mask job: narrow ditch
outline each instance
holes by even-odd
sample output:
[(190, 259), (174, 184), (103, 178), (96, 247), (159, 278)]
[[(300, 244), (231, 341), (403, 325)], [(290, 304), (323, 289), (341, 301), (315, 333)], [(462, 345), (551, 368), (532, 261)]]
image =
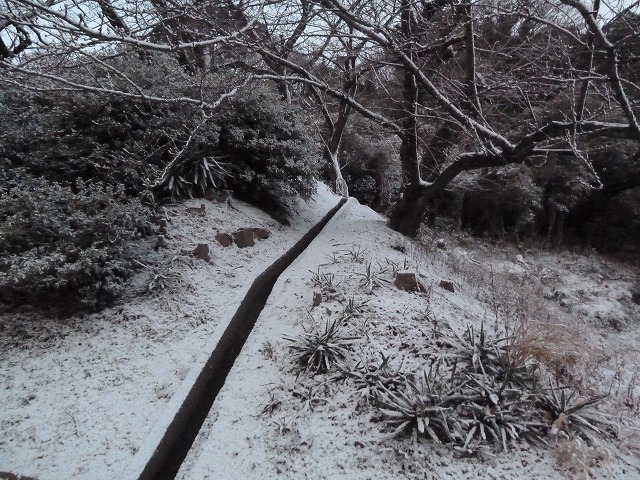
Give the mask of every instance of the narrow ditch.
[(194, 384), (139, 478), (141, 480), (157, 480), (174, 479), (180, 468), (225, 381), (227, 376), (261, 313), (277, 279), (310, 244), (330, 220), (345, 203), (347, 199), (343, 199), (333, 208), (315, 225), (289, 250), (278, 259), (255, 279)]

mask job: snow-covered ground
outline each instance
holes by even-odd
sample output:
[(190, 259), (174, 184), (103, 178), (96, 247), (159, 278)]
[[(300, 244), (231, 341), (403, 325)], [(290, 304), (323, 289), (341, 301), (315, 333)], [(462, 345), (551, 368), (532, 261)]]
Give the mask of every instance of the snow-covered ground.
[[(149, 263), (167, 263), (182, 250), (191, 251), (199, 243), (210, 244), (211, 263), (185, 256), (175, 261), (169, 270), (182, 276), (168, 279), (166, 288), (141, 295), (151, 279), (151, 271), (144, 269), (133, 279), (131, 287), (133, 294), (116, 306), (97, 314), (58, 320), (27, 312), (5, 315), (0, 321), (0, 470), (42, 479), (98, 479), (129, 478), (130, 465), (154, 449), (172, 416), (179, 406), (255, 277), (287, 250), (327, 213), (340, 200), (322, 184), (313, 201), (298, 203), (291, 227), (283, 227), (262, 212), (242, 202), (234, 202), (234, 208), (204, 200), (193, 200), (166, 210), (169, 218), (167, 248), (159, 250)], [(231, 232), (243, 227), (267, 229), (272, 235), (248, 248), (222, 247), (214, 240), (217, 232)], [(140, 247), (151, 253), (153, 244), (149, 241)], [(206, 206), (204, 213), (187, 209), (202, 205)]]
[[(640, 308), (631, 301), (630, 287), (639, 272), (599, 256), (497, 247), (460, 235), (434, 237), (426, 230), (421, 243), (413, 243), (387, 228), (385, 219), (351, 199), (298, 259), (282, 274), (180, 471), (178, 479), (254, 479), (505, 478), (640, 478), (639, 372)], [(253, 279), (297, 240), (338, 201), (322, 186), (314, 203), (300, 206), (291, 228), (283, 228), (258, 211), (238, 202), (238, 211), (207, 202), (204, 216), (184, 209), (202, 203), (197, 201), (171, 209), (169, 249), (158, 253), (163, 259), (201, 242), (213, 246), (212, 264), (197, 260), (191, 269), (185, 264), (175, 265), (184, 275), (161, 292), (131, 299), (101, 313), (62, 322), (18, 313), (2, 319), (0, 362), (0, 469), (43, 479), (92, 478), (129, 478), (154, 447)], [(300, 335), (313, 321), (318, 325), (340, 318), (350, 301), (355, 311), (344, 327), (346, 334), (357, 337), (353, 358), (372, 361), (388, 355), (390, 368), (411, 372), (424, 370), (424, 340), (433, 325), (446, 323), (461, 333), (468, 325), (521, 323), (540, 336), (547, 359), (569, 367), (572, 376), (593, 392), (610, 394), (599, 407), (620, 420), (621, 434), (593, 448), (562, 441), (545, 450), (522, 445), (505, 453), (486, 449), (470, 456), (416, 437), (390, 438), (375, 409), (352, 383), (334, 372), (316, 375), (295, 372), (286, 337)], [(248, 249), (217, 247), (215, 231), (231, 231), (239, 227), (265, 227), (273, 235)], [(404, 292), (394, 288), (392, 271), (406, 268), (420, 273), (428, 292)], [(335, 287), (314, 307), (318, 276)], [(452, 281), (453, 292), (439, 286), (442, 280)], [(142, 272), (135, 280), (142, 286), (148, 277)]]
[[(481, 244), (462, 246), (452, 237), (445, 240), (446, 251), (435, 247), (438, 239), (424, 238), (427, 248), (413, 245), (386, 227), (386, 220), (352, 199), (332, 220), (301, 257), (279, 279), (263, 313), (230, 374), (177, 478), (182, 479), (324, 479), (485, 478), (524, 479), (589, 478), (640, 478), (637, 407), (625, 407), (626, 387), (636, 396), (640, 393), (631, 378), (639, 365), (637, 353), (626, 348), (638, 342), (637, 322), (639, 309), (629, 299), (630, 271), (621, 266), (602, 285), (591, 284), (589, 274), (598, 275), (610, 263), (586, 257), (520, 251), (504, 246), (504, 253), (496, 254)], [(392, 368), (415, 372), (425, 368), (421, 351), (432, 322), (446, 322), (461, 333), (466, 326), (502, 322), (519, 312), (538, 315), (530, 320), (571, 334), (573, 338), (557, 341), (558, 355), (590, 353), (591, 358), (575, 360), (575, 371), (588, 371), (594, 378), (585, 382), (612, 395), (603, 406), (623, 418), (624, 427), (618, 438), (593, 449), (575, 442), (553, 443), (550, 449), (535, 449), (525, 444), (506, 453), (486, 450), (469, 456), (418, 438), (389, 438), (377, 412), (351, 382), (335, 372), (321, 375), (296, 374), (286, 338), (310, 330), (310, 315), (321, 329), (325, 321), (340, 318), (350, 298), (362, 311), (347, 320), (344, 333), (358, 337), (355, 358), (375, 359), (382, 354), (389, 356)], [(400, 292), (394, 287), (389, 269), (378, 277), (379, 282), (367, 285), (367, 266), (381, 272), (393, 265), (417, 269), (429, 285), (430, 293)], [(313, 308), (314, 277), (319, 273), (332, 276), (337, 293)], [(604, 315), (625, 316), (623, 334), (596, 319), (594, 311)], [(455, 292), (439, 287), (440, 280), (452, 280)], [(585, 293), (573, 292), (580, 284)], [(591, 265), (589, 273), (579, 266)], [(575, 270), (575, 278), (566, 273)]]

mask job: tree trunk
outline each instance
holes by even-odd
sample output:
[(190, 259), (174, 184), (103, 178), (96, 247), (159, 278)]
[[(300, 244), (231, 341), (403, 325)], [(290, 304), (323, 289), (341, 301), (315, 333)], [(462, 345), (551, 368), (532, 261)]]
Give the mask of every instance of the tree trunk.
[(411, 237), (415, 237), (419, 232), (423, 217), (429, 201), (429, 198), (415, 189), (409, 187), (405, 191), (402, 197), (393, 205), (389, 219), (389, 227), (404, 235)]
[[(421, 164), (418, 151), (418, 135), (417, 108), (419, 91), (415, 77), (410, 71), (404, 70), (403, 88), (404, 118), (402, 122), (402, 142), (400, 150), (400, 160), (402, 172), (402, 179), (405, 189), (403, 196), (392, 208), (389, 220), (389, 227), (405, 235), (413, 237), (417, 235), (428, 202), (426, 197), (421, 194), (419, 186), (421, 179)], [(405, 0), (402, 2), (401, 29), (408, 45), (412, 36), (412, 27), (411, 4)], [(412, 56), (410, 49), (406, 54)]]
[(336, 194), (346, 198), (350, 197), (347, 184), (342, 175), (338, 157), (338, 151), (332, 151), (328, 148), (324, 148), (324, 156), (325, 160), (330, 166), (330, 177), (333, 189)]

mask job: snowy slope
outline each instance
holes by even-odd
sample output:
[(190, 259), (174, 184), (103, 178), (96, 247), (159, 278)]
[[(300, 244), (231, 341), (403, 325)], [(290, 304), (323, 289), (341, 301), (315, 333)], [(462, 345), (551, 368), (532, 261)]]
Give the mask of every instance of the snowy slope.
[[(13, 314), (1, 319), (4, 328), (0, 336), (0, 470), (45, 479), (100, 479), (121, 478), (137, 456), (145, 456), (155, 448), (166, 425), (186, 394), (254, 278), (306, 233), (339, 200), (324, 185), (320, 185), (318, 193), (310, 203), (298, 203), (291, 227), (283, 227), (259, 210), (241, 202), (234, 202), (234, 208), (202, 200), (194, 200), (168, 209), (168, 247), (156, 253), (156, 262), (165, 263), (182, 250), (190, 251), (200, 242), (211, 246), (212, 259), (210, 263), (184, 256), (170, 269), (182, 275), (170, 280), (165, 290), (134, 297), (100, 313), (61, 321), (44, 317), (30, 318), (28, 314)], [(216, 232), (230, 232), (243, 227), (266, 228), (272, 235), (249, 248), (221, 247), (215, 240)], [(150, 279), (149, 271), (143, 270), (133, 279), (132, 289), (144, 290)], [(186, 208), (199, 206), (205, 204), (204, 214)], [(148, 243), (140, 247), (150, 250), (152, 245)]]
[[(309, 328), (309, 311), (320, 328), (326, 320), (338, 318), (350, 297), (363, 307), (362, 314), (347, 320), (346, 333), (361, 338), (356, 349), (364, 358), (382, 354), (391, 356), (392, 367), (414, 372), (425, 366), (420, 357), (421, 339), (432, 322), (447, 322), (460, 332), (468, 325), (495, 324), (495, 311), (487, 295), (490, 282), (501, 286), (492, 290), (493, 295), (515, 295), (515, 290), (503, 289), (510, 278), (520, 284), (528, 265), (522, 266), (514, 252), (511, 260), (484, 257), (492, 279), (480, 278), (478, 260), (467, 250), (460, 248), (450, 252), (416, 247), (386, 227), (384, 219), (352, 199), (332, 220), (301, 257), (280, 277), (270, 298), (177, 477), (182, 480), (197, 479), (379, 479), (430, 478), (447, 479), (474, 478), (534, 479), (572, 478), (576, 475), (625, 479), (640, 478), (640, 459), (633, 455), (634, 437), (614, 442), (622, 447), (614, 453), (613, 444), (592, 450), (573, 444), (553, 444), (551, 449), (539, 450), (523, 445), (507, 453), (488, 451), (467, 458), (423, 439), (389, 439), (388, 430), (376, 421), (376, 412), (349, 383), (336, 374), (311, 375), (295, 373), (285, 336), (294, 336)], [(370, 291), (363, 274), (369, 264), (381, 271), (390, 264), (404, 264), (417, 269), (430, 285), (431, 294), (400, 292), (392, 285), (389, 273), (380, 274), (381, 282)], [(334, 276), (337, 294), (335, 299), (325, 299), (321, 305), (312, 308), (314, 290), (313, 277), (319, 272)], [(441, 279), (453, 279), (455, 294), (438, 287)], [(627, 355), (627, 362), (638, 361), (637, 356)], [(637, 429), (637, 417), (630, 426)], [(624, 435), (633, 435), (629, 427)]]
[[(631, 302), (629, 289), (638, 271), (594, 255), (523, 250), (507, 245), (493, 246), (458, 234), (432, 238), (427, 230), (420, 243), (411, 242), (387, 228), (385, 219), (352, 199), (341, 209), (309, 247), (281, 276), (179, 474), (178, 479), (255, 479), (502, 478), (640, 478), (640, 423), (638, 410), (640, 363), (640, 308)], [(251, 206), (236, 202), (237, 210), (206, 202), (205, 215), (185, 209), (200, 206), (200, 199), (169, 209), (169, 248), (158, 252), (156, 261), (166, 261), (181, 250), (206, 242), (212, 247), (212, 263), (176, 261), (173, 270), (182, 273), (163, 290), (143, 296), (133, 295), (119, 305), (101, 313), (63, 321), (31, 317), (29, 311), (4, 316), (0, 333), (0, 470), (46, 479), (132, 478), (148, 458), (251, 282), (339, 201), (322, 185), (314, 202), (299, 205), (292, 227), (285, 229)], [(379, 413), (350, 382), (333, 373), (314, 375), (295, 373), (285, 335), (295, 336), (310, 328), (311, 315), (317, 325), (339, 318), (351, 299), (359, 311), (350, 318), (344, 333), (357, 337), (354, 360), (390, 357), (390, 368), (414, 373), (424, 368), (423, 337), (434, 324), (447, 324), (460, 333), (468, 326), (520, 321), (544, 331), (548, 358), (569, 364), (572, 374), (594, 392), (610, 394), (600, 407), (620, 420), (621, 434), (593, 448), (569, 442), (553, 442), (550, 449), (539, 450), (523, 445), (505, 453), (488, 449), (470, 457), (420, 438), (389, 438), (390, 429), (379, 423)], [(272, 236), (247, 249), (219, 247), (213, 239), (217, 231), (229, 232), (241, 227), (264, 227)], [(415, 269), (428, 287), (428, 293), (401, 292), (393, 286), (392, 269)], [(332, 279), (335, 292), (313, 307), (319, 273)], [(149, 273), (142, 271), (132, 283), (140, 290), (149, 282)], [(453, 282), (454, 293), (439, 286), (441, 279)], [(367, 283), (367, 270), (375, 272), (375, 283)]]

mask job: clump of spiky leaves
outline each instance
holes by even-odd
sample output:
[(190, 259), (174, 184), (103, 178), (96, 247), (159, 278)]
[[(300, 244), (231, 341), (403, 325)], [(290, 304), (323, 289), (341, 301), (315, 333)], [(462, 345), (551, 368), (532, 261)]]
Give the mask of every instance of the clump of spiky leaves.
[(506, 452), (509, 443), (514, 443), (522, 438), (532, 443), (546, 444), (545, 433), (548, 427), (537, 409), (533, 408), (535, 404), (535, 395), (531, 390), (515, 384), (507, 379), (500, 381), (484, 377), (478, 378), (470, 375), (468, 389), (460, 388), (460, 392), (465, 399), (457, 404), (458, 412), (465, 427), (466, 434), (462, 450), (472, 450), (485, 443), (500, 445)]
[[(509, 445), (522, 439), (538, 444), (546, 442), (546, 437), (561, 430), (567, 435), (595, 443), (595, 435), (613, 434), (615, 423), (592, 408), (602, 400), (602, 396), (580, 399), (577, 389), (567, 386), (556, 386), (546, 390), (540, 388), (543, 366), (534, 360), (511, 355), (514, 339), (513, 335), (489, 335), (483, 327), (476, 329), (469, 328), (463, 335), (458, 335), (449, 327), (435, 327), (426, 352), (432, 363), (428, 371), (414, 376), (396, 371), (396, 380), (376, 383), (377, 387), (370, 400), (380, 409), (384, 422), (394, 427), (393, 435), (410, 430), (416, 431), (440, 443), (446, 443), (466, 451), (473, 451), (488, 443), (508, 450)], [(354, 378), (371, 378), (361, 371)]]
[(335, 276), (334, 274), (322, 272), (319, 268), (316, 272), (312, 272), (312, 287), (320, 287), (322, 294), (335, 293), (340, 282)]
[(375, 400), (377, 405), (384, 417), (384, 422), (394, 427), (393, 435), (415, 428), (421, 434), (425, 434), (439, 444), (443, 438), (447, 443), (462, 439), (463, 425), (451, 414), (450, 409), (446, 404), (448, 396), (452, 393), (439, 374), (438, 369), (432, 367), (429, 371), (417, 376), (414, 380), (404, 374), (400, 387), (393, 390), (381, 385), (380, 391)]
[(350, 360), (350, 353), (349, 348), (357, 341), (358, 337), (344, 335), (339, 319), (325, 322), (323, 327), (319, 326), (310, 313), (310, 329), (295, 337), (285, 336), (285, 340), (290, 342), (288, 346), (294, 357), (294, 364), (302, 371), (321, 373), (329, 371), (337, 362)]
[(406, 375), (402, 387), (394, 391), (387, 389), (376, 399), (376, 403), (384, 417), (385, 422), (395, 427), (393, 435), (413, 429), (438, 443), (446, 443), (467, 451), (473, 451), (479, 446), (487, 443), (499, 445), (507, 451), (508, 444), (522, 438), (534, 441), (543, 442), (542, 430), (545, 426), (534, 409), (530, 408), (534, 398), (529, 399), (527, 395), (522, 396), (514, 390), (507, 391), (496, 385), (491, 388), (481, 384), (475, 386), (472, 381), (466, 386), (464, 381), (456, 380), (455, 372), (449, 371), (450, 378), (445, 378), (439, 363), (436, 368), (417, 376), (415, 381)]
[(384, 259), (387, 265), (391, 272), (391, 274), (394, 278), (398, 271), (406, 270), (410, 268), (411, 264), (409, 260), (405, 258), (402, 262), (395, 262), (388, 259)]
[(176, 263), (180, 260), (186, 261), (185, 258), (175, 254), (169, 261), (155, 265), (151, 265), (135, 260), (134, 262), (149, 272), (149, 279), (147, 285), (147, 290), (151, 292), (152, 291), (162, 290), (175, 283), (182, 278), (182, 274), (178, 271), (174, 269)]
[(225, 164), (213, 157), (199, 157), (194, 158), (187, 158), (181, 161), (176, 161), (175, 165), (172, 170), (163, 177), (162, 184), (160, 188), (164, 187), (171, 198), (192, 198), (196, 194), (204, 195), (208, 188), (219, 188), (223, 186), (225, 177), (229, 177), (230, 173)]
[(365, 397), (374, 402), (383, 391), (394, 391), (401, 387), (406, 376), (401, 372), (399, 368), (393, 369), (390, 365), (391, 356), (380, 353), (380, 359), (377, 361), (366, 358), (361, 358), (355, 366), (351, 367), (347, 365), (342, 366), (338, 364), (338, 367), (345, 376), (353, 379), (355, 386), (362, 397)]
[(616, 435), (618, 429), (617, 425), (603, 413), (599, 412), (592, 407), (599, 403), (606, 395), (599, 395), (586, 398), (580, 396), (578, 391), (568, 386), (561, 386), (550, 382), (549, 388), (538, 396), (540, 407), (552, 421), (551, 434), (556, 436), (561, 432), (569, 432), (577, 436), (584, 438), (593, 443), (597, 443), (596, 435)]
[(391, 282), (382, 276), (388, 272), (388, 268), (378, 265), (377, 269), (374, 268), (371, 262), (369, 262), (362, 272), (355, 272), (353, 275), (359, 278), (361, 286), (365, 287), (370, 294), (376, 287), (388, 286)]
[(354, 317), (363, 314), (366, 306), (369, 301), (358, 302), (354, 297), (350, 297), (343, 302), (343, 310), (342, 317), (347, 318)]
[(329, 264), (336, 264), (340, 263), (343, 259), (343, 256), (338, 252), (331, 252), (333, 253), (327, 255), (326, 257), (328, 261)]
[(361, 248), (363, 247), (355, 245), (348, 248), (345, 252), (345, 256), (353, 263), (360, 263), (364, 262), (365, 258), (366, 248)]
[(464, 333), (460, 335), (450, 328), (433, 328), (433, 338), (430, 343), (429, 349), (433, 355), (445, 355), (455, 373), (456, 368), (461, 367), (464, 372), (471, 374), (478, 374), (499, 380), (506, 380), (516, 383), (525, 384), (529, 381), (536, 382), (535, 371), (537, 367), (535, 363), (521, 357), (514, 357), (513, 352), (514, 337), (505, 331), (496, 336), (488, 334), (483, 322), (478, 330), (470, 325)]

